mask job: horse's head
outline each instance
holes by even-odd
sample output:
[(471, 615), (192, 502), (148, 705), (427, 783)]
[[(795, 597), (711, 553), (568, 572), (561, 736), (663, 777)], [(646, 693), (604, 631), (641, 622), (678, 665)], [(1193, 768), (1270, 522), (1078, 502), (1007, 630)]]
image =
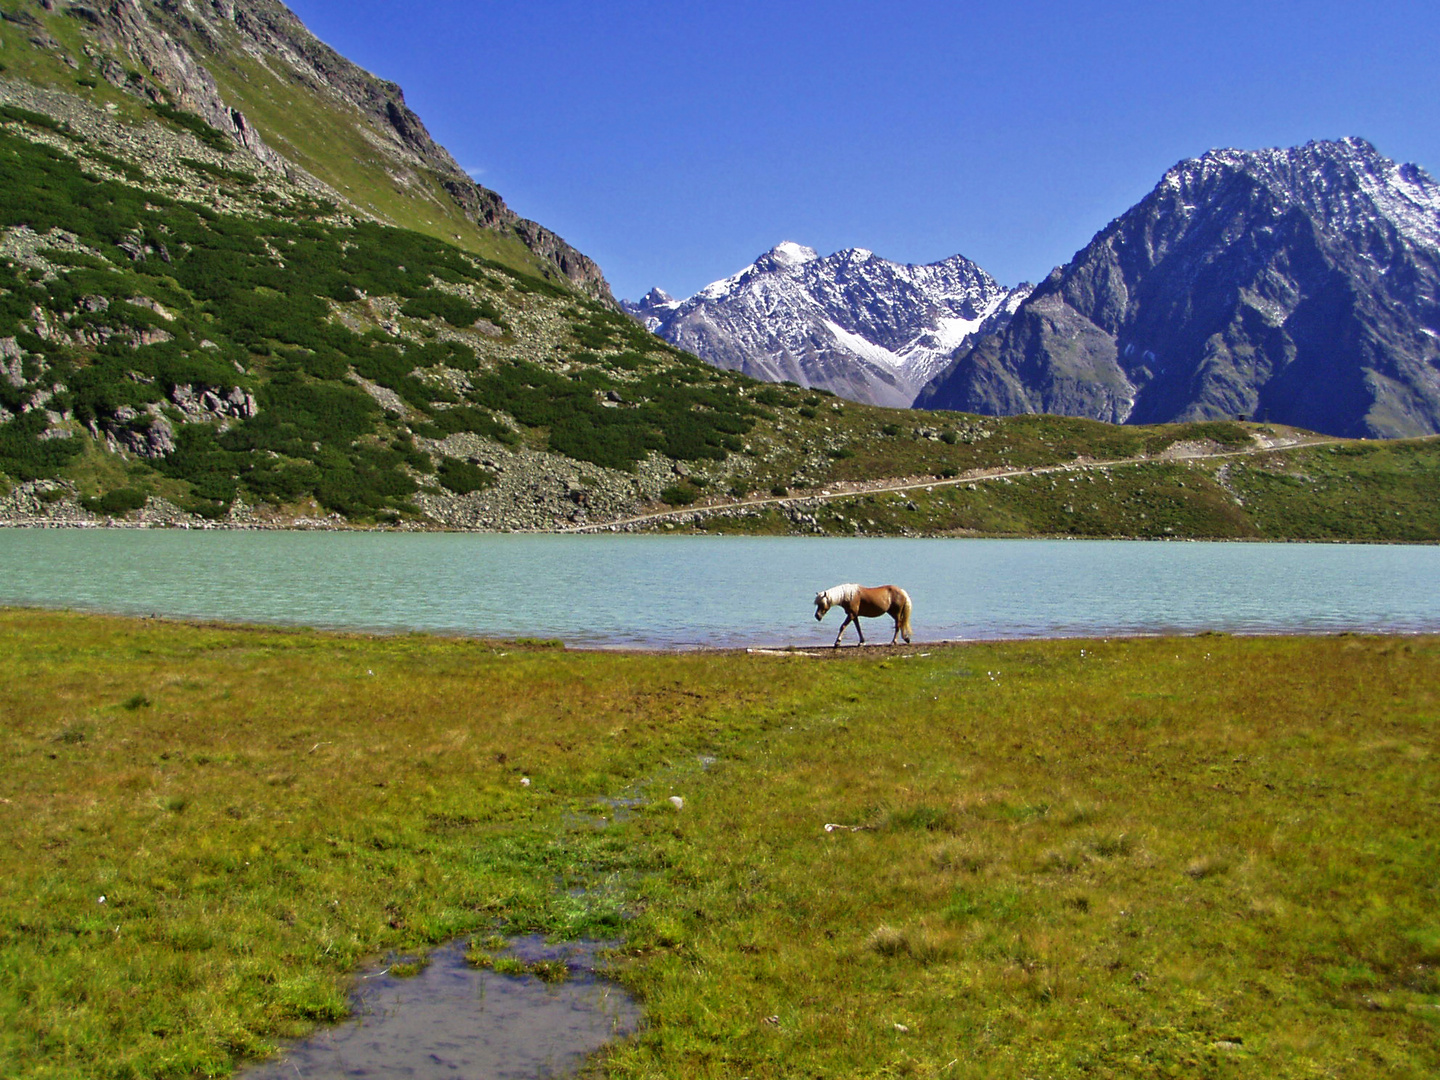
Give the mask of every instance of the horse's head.
[(815, 617), (817, 621), (822, 620), (824, 615), (831, 607), (831, 603), (826, 593), (822, 592), (816, 594), (815, 600), (816, 608)]

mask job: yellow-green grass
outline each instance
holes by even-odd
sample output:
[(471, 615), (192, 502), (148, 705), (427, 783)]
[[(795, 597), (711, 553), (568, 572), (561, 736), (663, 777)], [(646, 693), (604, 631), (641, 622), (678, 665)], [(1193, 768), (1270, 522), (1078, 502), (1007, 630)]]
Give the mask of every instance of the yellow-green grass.
[(1240, 639), (1222, 636), (851, 650), (840, 657), (598, 653), (420, 636), (370, 637), (9, 610), (0, 613), (2, 892), (0, 896), (0, 1076), (210, 1076), (347, 1007), (344, 977), (369, 953), (415, 950), (455, 934), (524, 931), (623, 937), (616, 971), (644, 1002), (648, 1027), (595, 1066), (615, 1076), (1309, 1077), (1430, 1076), (1440, 1072), (1440, 928), (1435, 751), (1440, 638)]

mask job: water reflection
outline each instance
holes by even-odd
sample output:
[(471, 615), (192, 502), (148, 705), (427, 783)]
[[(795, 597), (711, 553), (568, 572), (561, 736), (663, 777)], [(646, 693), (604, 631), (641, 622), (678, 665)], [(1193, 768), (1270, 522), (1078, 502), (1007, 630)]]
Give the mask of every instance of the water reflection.
[(428, 1080), (483, 1077), (492, 1080), (561, 1076), (574, 1073), (585, 1058), (607, 1043), (637, 1030), (641, 1009), (620, 987), (594, 973), (599, 943), (548, 945), (534, 937), (512, 941), (509, 951), (527, 963), (562, 959), (571, 970), (568, 980), (546, 984), (533, 975), (513, 976), (475, 968), (465, 962), (466, 943), (458, 940), (435, 950), (420, 974), (402, 979), (377, 969), (359, 978), (351, 1021), (321, 1029), (307, 1039), (284, 1048), (280, 1055), (238, 1073), (245, 1080), (339, 1080), (343, 1078), (410, 1078)]

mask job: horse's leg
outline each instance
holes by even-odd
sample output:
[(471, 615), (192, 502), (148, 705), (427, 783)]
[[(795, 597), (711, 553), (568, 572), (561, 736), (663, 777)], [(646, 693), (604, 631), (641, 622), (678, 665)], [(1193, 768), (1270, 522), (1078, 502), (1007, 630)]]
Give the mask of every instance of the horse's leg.
[(863, 645), (865, 641), (861, 627), (860, 617), (857, 615), (853, 617), (855, 626), (859, 640), (859, 645)]
[(897, 642), (900, 630), (900, 619), (898, 614), (894, 616), (895, 622), (895, 630), (890, 644), (894, 646)]
[[(845, 620), (842, 623), (837, 634), (833, 647), (838, 648), (845, 629), (855, 617), (847, 612)], [(856, 623), (858, 632), (858, 620)]]

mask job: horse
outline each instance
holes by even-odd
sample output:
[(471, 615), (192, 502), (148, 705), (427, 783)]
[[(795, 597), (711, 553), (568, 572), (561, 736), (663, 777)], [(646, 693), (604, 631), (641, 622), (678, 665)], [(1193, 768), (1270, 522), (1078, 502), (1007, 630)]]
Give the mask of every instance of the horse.
[(838, 648), (845, 629), (853, 621), (861, 644), (865, 644), (859, 621), (860, 617), (875, 617), (888, 614), (895, 620), (895, 631), (890, 644), (894, 645), (901, 635), (908, 645), (911, 640), (910, 616), (912, 608), (911, 600), (904, 590), (896, 586), (864, 587), (852, 583), (835, 586), (815, 595), (816, 608), (815, 617), (818, 622), (832, 606), (840, 606), (847, 613), (833, 646)]

